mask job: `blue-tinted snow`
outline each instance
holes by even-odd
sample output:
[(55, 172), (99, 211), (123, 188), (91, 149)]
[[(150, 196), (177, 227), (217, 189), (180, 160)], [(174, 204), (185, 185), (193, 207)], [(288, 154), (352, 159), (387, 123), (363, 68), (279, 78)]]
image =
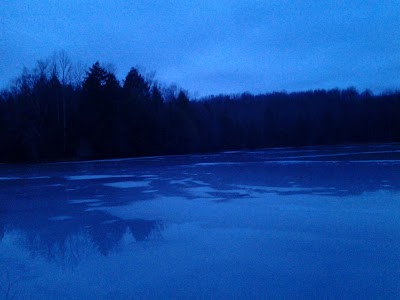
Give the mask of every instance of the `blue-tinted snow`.
[(145, 187), (149, 186), (150, 182), (151, 181), (123, 181), (121, 182), (107, 183), (103, 185), (117, 188), (132, 188), (141, 187)]
[(391, 144), (362, 146), (285, 148), (251, 152), (237, 151), (211, 155), (166, 157), (20, 166), (0, 165), (0, 299), (50, 299), (223, 298), (397, 298), (400, 293), (400, 145)]
[(96, 199), (76, 199), (68, 201), (70, 204), (82, 204), (89, 203), (87, 204), (97, 203), (101, 201), (97, 199)]
[(49, 217), (50, 222), (51, 221), (63, 221), (72, 219), (72, 216), (65, 216), (61, 215), (63, 216), (59, 216)]
[(71, 180), (88, 180), (101, 179), (116, 178), (120, 178), (133, 177), (130, 175), (74, 175), (70, 176), (66, 176), (66, 179)]

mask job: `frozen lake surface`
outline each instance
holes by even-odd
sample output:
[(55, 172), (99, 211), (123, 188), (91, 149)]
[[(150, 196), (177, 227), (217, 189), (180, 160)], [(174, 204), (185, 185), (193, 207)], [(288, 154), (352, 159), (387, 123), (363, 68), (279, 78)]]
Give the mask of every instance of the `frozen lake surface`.
[(0, 165), (0, 299), (137, 299), (182, 298), (189, 299), (344, 298), (398, 298), (400, 294), (400, 144), (362, 146), (286, 148), (249, 152), (230, 152), (213, 155), (196, 155), (33, 165)]

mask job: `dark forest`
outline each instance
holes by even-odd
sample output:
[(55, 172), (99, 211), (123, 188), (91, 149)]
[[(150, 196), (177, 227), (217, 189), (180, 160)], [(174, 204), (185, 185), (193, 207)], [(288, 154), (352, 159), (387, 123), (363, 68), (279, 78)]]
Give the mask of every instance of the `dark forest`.
[(394, 91), (374, 95), (370, 90), (359, 92), (355, 88), (305, 91), (301, 92), (278, 92), (255, 95), (247, 94), (212, 96), (200, 99), (190, 99), (189, 93), (174, 86), (164, 87), (135, 68), (131, 69), (122, 82), (118, 81), (112, 69), (97, 62), (87, 69), (77, 67), (62, 51), (53, 60), (39, 61), (36, 67), (30, 70), (26, 69), (9, 86), (0, 92), (0, 162), (39, 162), (179, 154), (215, 152), (229, 150), (255, 149), (269, 147), (322, 145), (354, 143), (399, 142), (400, 138), (400, 92)]

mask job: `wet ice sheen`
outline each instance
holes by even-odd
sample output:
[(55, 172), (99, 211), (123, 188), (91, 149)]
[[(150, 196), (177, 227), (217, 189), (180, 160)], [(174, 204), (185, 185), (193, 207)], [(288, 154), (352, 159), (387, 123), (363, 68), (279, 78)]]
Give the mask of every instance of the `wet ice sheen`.
[[(340, 299), (395, 298), (400, 294), (400, 170), (394, 162), (376, 156), (376, 152), (389, 153), (396, 145), (375, 145), (361, 151), (359, 147), (298, 149), (280, 149), (252, 152), (231, 152), (214, 156), (184, 156), (162, 159), (123, 160), (52, 165), (50, 169), (43, 168), (35, 173), (35, 177), (52, 178), (52, 188), (46, 180), (29, 180), (20, 185), (4, 180), (0, 182), (0, 299), (13, 294), (15, 299), (126, 299), (195, 298), (199, 299), (336, 298)], [(334, 163), (316, 160), (311, 164), (304, 161), (311, 150), (322, 159), (330, 151), (342, 159)], [(373, 160), (361, 163), (344, 159), (350, 150), (374, 155)], [(21, 173), (14, 173), (2, 164), (3, 178), (21, 178)], [(284, 164), (284, 155), (297, 158), (296, 164)], [(280, 162), (263, 163), (278, 153)], [(71, 165), (80, 175), (71, 176)]]

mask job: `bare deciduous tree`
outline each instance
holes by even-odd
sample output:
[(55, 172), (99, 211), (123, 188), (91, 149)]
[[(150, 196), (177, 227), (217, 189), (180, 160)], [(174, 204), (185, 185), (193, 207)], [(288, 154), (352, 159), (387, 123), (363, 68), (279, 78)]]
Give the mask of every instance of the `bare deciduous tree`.
[(62, 95), (61, 99), (62, 103), (62, 109), (63, 131), (63, 152), (66, 153), (66, 131), (67, 127), (66, 120), (67, 119), (66, 114), (66, 86), (71, 84), (72, 73), (73, 65), (71, 60), (65, 50), (61, 50), (54, 55), (54, 67), (60, 81), (62, 85)]

